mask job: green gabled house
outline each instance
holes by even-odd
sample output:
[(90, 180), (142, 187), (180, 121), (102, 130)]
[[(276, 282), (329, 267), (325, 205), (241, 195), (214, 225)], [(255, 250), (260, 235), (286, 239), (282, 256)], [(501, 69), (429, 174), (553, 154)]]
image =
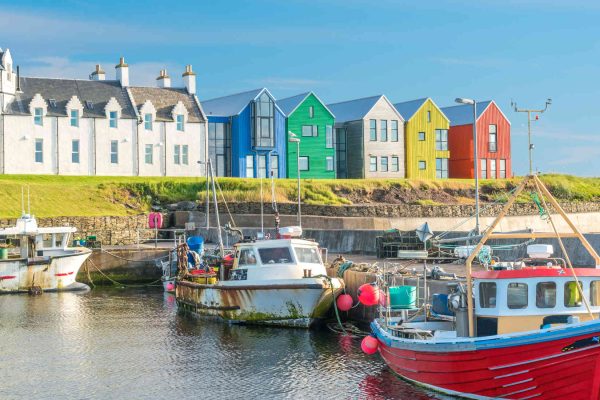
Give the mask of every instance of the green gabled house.
[[(301, 178), (311, 178), (332, 179), (336, 178), (335, 165), (335, 154), (333, 130), (335, 116), (313, 92), (309, 92), (275, 101), (277, 105), (286, 115), (287, 149), (287, 178), (297, 178), (297, 168), (299, 159)], [(300, 141), (300, 158), (297, 157), (297, 147), (296, 143), (289, 142), (291, 131)]]

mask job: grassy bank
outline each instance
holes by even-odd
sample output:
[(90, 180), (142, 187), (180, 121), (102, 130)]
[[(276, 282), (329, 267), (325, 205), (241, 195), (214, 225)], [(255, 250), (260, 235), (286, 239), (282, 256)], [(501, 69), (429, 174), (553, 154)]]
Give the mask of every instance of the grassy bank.
[[(153, 203), (165, 204), (186, 200), (191, 201), (204, 198), (205, 182), (202, 178), (120, 177), (78, 177), (26, 175), (1, 175), (0, 180), (0, 217), (17, 217), (21, 212), (21, 187), (29, 186), (31, 194), (31, 207), (34, 214), (41, 217), (60, 216), (91, 216), (135, 214), (148, 211)], [(303, 202), (310, 204), (340, 205), (374, 203), (396, 204), (400, 203), (421, 204), (468, 204), (473, 202), (474, 186), (471, 180), (439, 180), (431, 181), (392, 179), (373, 179), (369, 180), (303, 180), (302, 185)], [(546, 175), (542, 179), (557, 198), (563, 201), (600, 201), (600, 178), (583, 178), (564, 175)], [(258, 202), (260, 198), (260, 179), (220, 178), (217, 183), (222, 189), (225, 199), (230, 202)], [(508, 180), (484, 180), (481, 184), (482, 201), (492, 201), (500, 199), (518, 184), (519, 178)], [(275, 197), (280, 203), (296, 201), (296, 180), (282, 179), (276, 181)], [(263, 186), (265, 202), (271, 200), (270, 181), (264, 179)]]

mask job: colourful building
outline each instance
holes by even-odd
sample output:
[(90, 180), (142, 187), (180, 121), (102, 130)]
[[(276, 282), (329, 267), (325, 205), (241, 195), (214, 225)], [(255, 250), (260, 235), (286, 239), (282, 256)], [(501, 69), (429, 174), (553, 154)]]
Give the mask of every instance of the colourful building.
[(449, 120), (431, 98), (424, 98), (415, 100), (393, 104), (405, 121), (406, 169), (406, 177), (426, 179), (449, 178), (449, 169), (448, 160), (450, 156), (448, 141)]
[[(287, 155), (287, 178), (297, 178), (298, 160), (300, 165), (300, 174), (302, 178), (335, 178), (335, 167), (334, 158), (335, 154), (333, 133), (334, 115), (312, 91), (276, 101), (277, 104), (286, 116), (286, 132), (288, 132)], [(300, 157), (297, 156), (297, 144), (289, 142), (290, 132), (296, 135), (299, 140)]]
[(277, 178), (286, 176), (286, 143), (285, 116), (281, 110), (276, 104), (274, 98), (267, 89), (263, 88), (213, 99), (200, 102), (208, 118), (208, 153), (217, 176), (250, 177), (267, 177), (272, 175)]
[[(511, 163), (510, 122), (494, 101), (477, 102), (477, 115), (476, 120), (479, 164), (479, 177), (483, 179), (508, 178), (512, 176)], [(450, 119), (449, 142), (450, 155), (449, 172), (451, 178), (474, 178), (473, 114), (473, 105), (459, 105), (442, 108), (443, 113)]]

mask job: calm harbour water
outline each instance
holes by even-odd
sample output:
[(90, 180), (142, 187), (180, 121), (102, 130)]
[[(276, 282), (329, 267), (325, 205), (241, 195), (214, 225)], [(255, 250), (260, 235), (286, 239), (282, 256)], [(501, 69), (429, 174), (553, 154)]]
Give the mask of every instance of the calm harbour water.
[(414, 400), (440, 398), (400, 380), (389, 371), (378, 356), (365, 356), (360, 351), (360, 341), (345, 341), (327, 330), (314, 331), (238, 326), (212, 321), (201, 320), (178, 314), (173, 296), (157, 290), (99, 288), (86, 293), (46, 293), (40, 296), (16, 295), (0, 295), (0, 399), (245, 399), (407, 399)]

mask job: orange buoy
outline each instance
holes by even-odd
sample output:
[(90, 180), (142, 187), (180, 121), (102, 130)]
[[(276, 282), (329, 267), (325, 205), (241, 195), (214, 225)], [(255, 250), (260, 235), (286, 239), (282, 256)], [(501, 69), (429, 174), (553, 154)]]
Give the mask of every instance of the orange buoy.
[(376, 353), (378, 348), (379, 343), (377, 339), (377, 338), (374, 337), (370, 335), (364, 338), (361, 342), (361, 348), (363, 352), (370, 355)]
[(336, 300), (336, 304), (338, 309), (341, 311), (347, 311), (351, 309), (353, 305), (353, 301), (352, 297), (348, 294), (341, 294)]
[(357, 292), (359, 301), (366, 306), (373, 306), (379, 303), (379, 289), (374, 286), (370, 284), (364, 284), (359, 287)]

